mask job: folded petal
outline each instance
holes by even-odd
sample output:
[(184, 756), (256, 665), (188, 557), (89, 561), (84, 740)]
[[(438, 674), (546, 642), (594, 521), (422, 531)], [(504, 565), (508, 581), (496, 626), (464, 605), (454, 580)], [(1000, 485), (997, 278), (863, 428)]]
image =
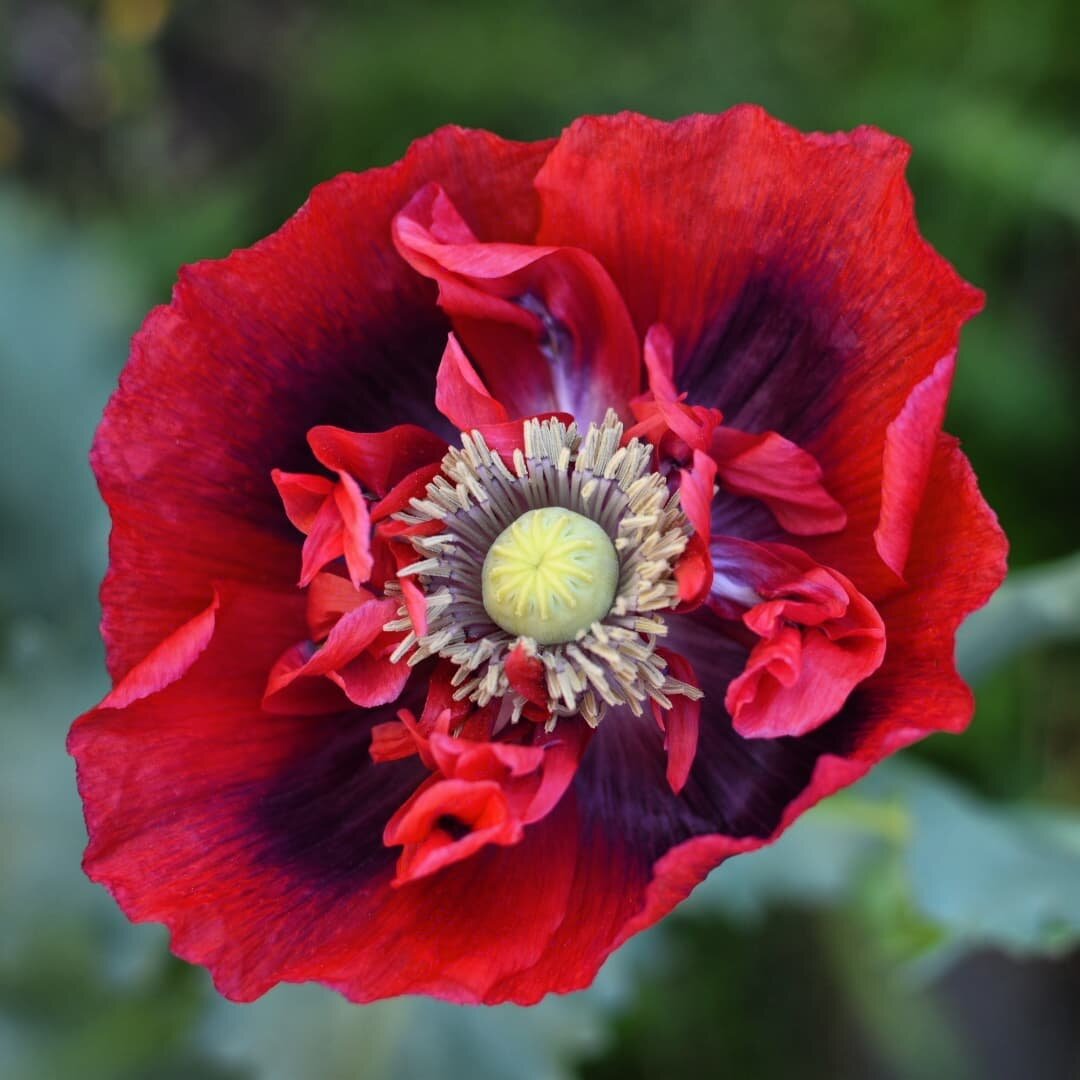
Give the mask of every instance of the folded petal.
[(491, 394), (517, 417), (549, 411), (567, 411), (583, 423), (600, 420), (609, 407), (623, 413), (639, 386), (638, 339), (620, 296), (601, 264), (588, 252), (575, 247), (537, 247), (519, 244), (477, 242), (469, 226), (443, 189), (434, 184), (418, 193), (394, 221), (394, 239), (402, 255), (415, 269), (439, 282), (441, 305), (453, 320), (456, 331), (472, 355)]
[[(654, 704), (654, 710), (661, 728), (665, 733), (665, 748), (667, 752), (667, 780), (673, 792), (677, 795), (686, 784), (697, 750), (701, 711), (701, 701), (681, 695), (674, 695), (671, 709), (662, 709)], [(673, 676), (695, 687), (699, 685), (691, 664), (681, 655), (666, 649), (658, 649), (658, 653), (664, 657)]]
[(1008, 544), (995, 515), (982, 498), (970, 465), (953, 437), (939, 434), (931, 463), (923, 503), (916, 517), (904, 573), (910, 588), (881, 602), (879, 609), (888, 627), (889, 641), (884, 664), (856, 695), (850, 722), (860, 727), (862, 753), (879, 758), (933, 731), (961, 732), (970, 720), (974, 705), (972, 694), (955, 667), (955, 632), (965, 617), (986, 602), (1005, 577)]
[(466, 859), (488, 844), (510, 845), (518, 843), (524, 836), (524, 824), (510, 812), (504, 790), (497, 782), (436, 779), (420, 789), (388, 822), (384, 835), (386, 845), (405, 847), (398, 861), (394, 884), (400, 886), (432, 874), (455, 862)]
[[(386, 655), (397, 641), (390, 635), (380, 651), (371, 656), (364, 656), (384, 634), (384, 625), (396, 616), (397, 604), (395, 600), (373, 598), (362, 602), (341, 616), (320, 648), (308, 645), (292, 646), (273, 668), (266, 686), (263, 703), (270, 711), (296, 711), (298, 690), (305, 695), (301, 700), (314, 712), (325, 712), (327, 703), (338, 710), (345, 704), (321, 687), (313, 689), (293, 686), (298, 680), (330, 678), (342, 688), (350, 698), (361, 697), (357, 703), (369, 707), (395, 701), (410, 672), (406, 665), (392, 665)], [(323, 707), (315, 708), (315, 701), (323, 703)], [(351, 667), (360, 660), (360, 667)]]
[(708, 543), (711, 532), (711, 508), (715, 489), (714, 484), (717, 471), (716, 465), (710, 456), (699, 450), (694, 450), (692, 459), (693, 463), (691, 468), (681, 470), (680, 501), (685, 513), (696, 533)]
[(357, 588), (348, 579), (332, 573), (319, 573), (312, 581), (307, 590), (307, 614), (310, 636), (313, 641), (323, 641), (342, 617), (373, 598), (373, 594), (364, 588)]
[(436, 378), (436, 405), (443, 414), (460, 429), (468, 431), (486, 424), (499, 424), (511, 420), (506, 408), (489, 393), (476, 373), (455, 337), (451, 333)]
[(549, 701), (542, 662), (528, 652), (524, 644), (519, 642), (511, 652), (505, 664), (506, 674), (514, 691), (529, 702), (546, 709)]
[(102, 702), (102, 707), (121, 708), (165, 688), (184, 674), (207, 647), (215, 628), (220, 599), (216, 591), (213, 600), (204, 610), (166, 638), (124, 676)]
[(418, 189), (435, 177), (481, 236), (496, 232), (511, 243), (531, 239), (536, 229), (537, 202), (531, 179), (551, 144), (510, 143), (487, 133), (448, 128), (416, 143), (402, 161), (388, 168), (340, 177), (318, 187), (302, 209), (274, 235), (225, 259), (184, 268), (171, 303), (152, 312), (133, 341), (130, 359), (98, 432), (91, 460), (113, 519), (109, 575), (103, 588), (103, 624), (111, 672), (117, 678), (206, 605), (211, 580), (294, 583), (298, 537), (286, 520), (270, 478), (271, 470), (311, 471), (306, 435), (316, 424), (366, 430), (410, 422), (446, 432), (447, 426), (432, 404), (435, 374), (449, 329), (429, 284), (397, 257), (390, 235), (390, 219)]
[(721, 425), (712, 431), (710, 453), (717, 466), (717, 476), (725, 488), (733, 493), (763, 500), (786, 532), (798, 535), (811, 535), (838, 531), (846, 525), (847, 516), (842, 506), (825, 490), (821, 468), (811, 454), (774, 432), (752, 434)]
[(943, 421), (955, 366), (955, 353), (950, 353), (938, 362), (929, 376), (913, 389), (899, 414), (887, 428), (882, 463), (882, 485), (880, 515), (874, 533), (874, 542), (883, 561), (899, 577), (903, 576), (917, 515), (921, 505)]
[[(314, 517), (302, 548), (301, 559), (301, 570), (298, 584), (305, 588), (325, 566), (344, 555), (346, 526), (336, 494), (337, 485), (333, 485), (329, 496), (325, 498), (319, 510)], [(351, 574), (354, 586), (359, 587), (359, 581)]]
[(408, 474), (395, 484), (370, 510), (372, 522), (379, 522), (408, 508), (412, 499), (423, 497), (428, 485), (441, 470), (441, 454), (439, 460), (423, 466)]
[(318, 461), (332, 471), (348, 473), (358, 481), (364, 489), (383, 499), (397, 485), (416, 470), (439, 463), (447, 450), (447, 441), (424, 428), (409, 423), (374, 432), (356, 432), (330, 426), (315, 426), (308, 433), (307, 440)]
[[(715, 116), (693, 116), (668, 124), (632, 114), (580, 119), (564, 134), (536, 177), (543, 209), (539, 244), (580, 244), (599, 258), (624, 298), (640, 334), (660, 322), (673, 334), (675, 386), (698, 403), (722, 409), (727, 425), (754, 434), (773, 431), (811, 454), (823, 471), (826, 489), (849, 518), (843, 544), (807, 543), (807, 550), (853, 579), (874, 599), (896, 587), (899, 579), (873, 543), (881, 512), (882, 474), (886, 433), (914, 389), (957, 344), (961, 325), (982, 307), (982, 298), (919, 235), (904, 171), (910, 151), (905, 143), (868, 127), (837, 135), (802, 134), (749, 105)], [(753, 518), (749, 535), (769, 540), (766, 519)]]
[(275, 468), (271, 474), (289, 521), (300, 531), (307, 534), (312, 531), (317, 517), (324, 504), (333, 491), (333, 483), (329, 478), (308, 474), (288, 473)]
[(534, 744), (468, 740), (436, 732), (427, 741), (431, 762), (439, 775), (420, 788), (389, 822), (384, 836), (387, 845), (405, 847), (398, 861), (397, 886), (421, 878), (472, 855), (491, 842), (504, 846), (518, 843), (525, 837), (525, 827), (546, 817), (559, 802), (573, 778), (587, 739), (581, 724), (570, 725), (557, 736), (541, 735)]
[(756, 637), (743, 670), (728, 686), (724, 702), (737, 732), (745, 737), (775, 738), (786, 735), (801, 735), (819, 727), (839, 711), (855, 687), (879, 667), (885, 654), (885, 624), (876, 609), (847, 578), (830, 568), (820, 566), (798, 549), (776, 544), (762, 545), (720, 537), (711, 548), (717, 570), (711, 602), (717, 611), (730, 617), (742, 608), (741, 621)]
[(366, 501), (357, 483), (348, 473), (340, 472), (338, 485), (335, 490), (335, 501), (342, 520), (343, 532), (343, 553), (352, 583), (358, 588), (370, 578), (373, 566), (370, 543), (371, 522)]

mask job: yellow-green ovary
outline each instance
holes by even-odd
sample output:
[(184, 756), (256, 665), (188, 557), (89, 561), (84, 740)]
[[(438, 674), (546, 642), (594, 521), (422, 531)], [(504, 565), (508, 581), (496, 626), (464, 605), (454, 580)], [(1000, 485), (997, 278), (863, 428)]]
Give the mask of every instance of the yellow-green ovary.
[(508, 633), (531, 637), (541, 645), (572, 641), (577, 633), (608, 614), (614, 598), (619, 572), (618, 558), (609, 536), (597, 523), (575, 512), (558, 507), (548, 507), (524, 513), (497, 537), (485, 559), (482, 571), (482, 593), (484, 606), (493, 621)]

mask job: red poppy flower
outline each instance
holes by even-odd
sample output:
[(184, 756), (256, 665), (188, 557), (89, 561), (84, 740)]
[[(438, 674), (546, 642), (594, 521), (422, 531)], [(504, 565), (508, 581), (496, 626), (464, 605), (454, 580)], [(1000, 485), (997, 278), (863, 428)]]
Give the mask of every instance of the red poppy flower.
[(919, 236), (903, 174), (908, 147), (876, 130), (805, 136), (746, 106), (666, 124), (634, 115), (579, 120), (556, 141), (523, 144), (449, 127), (415, 144), (399, 164), (327, 182), (280, 231), (245, 252), (183, 269), (172, 302), (147, 318), (97, 436), (92, 462), (114, 520), (102, 626), (115, 688), (71, 733), (90, 837), (85, 866), (133, 919), (167, 923), (177, 954), (209, 968), (223, 994), (248, 1001), (281, 981), (318, 980), (359, 1001), (415, 991), (464, 1002), (525, 1002), (586, 986), (611, 950), (667, 913), (722, 859), (767, 844), (806, 808), (928, 732), (962, 730), (973, 706), (953, 663), (954, 630), (1001, 582), (1006, 544), (955, 441), (941, 431), (961, 326), (982, 300)]

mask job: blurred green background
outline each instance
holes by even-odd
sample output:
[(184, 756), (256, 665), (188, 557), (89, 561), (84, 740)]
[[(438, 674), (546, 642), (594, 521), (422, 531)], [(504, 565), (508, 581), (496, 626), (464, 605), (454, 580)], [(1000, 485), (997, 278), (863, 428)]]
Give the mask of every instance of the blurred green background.
[[(601, 2), (336, 3), (10, 0), (0, 4), (0, 829), (0, 1076), (16, 1078), (255, 1077), (614, 1077), (1049, 1078), (1080, 1076), (1080, 585), (1078, 488), (1080, 376), (1080, 6), (1073, 0), (872, 0)], [(776, 847), (724, 866), (677, 915), (615, 956), (591, 991), (530, 1009), (463, 1009), (412, 999), (353, 1009), (320, 988), (285, 988), (246, 1008), (220, 1001), (204, 972), (171, 959), (160, 927), (132, 927), (78, 869), (85, 834), (63, 741), (69, 720), (105, 692), (95, 592), (105, 565), (107, 522), (85, 460), (93, 429), (144, 312), (167, 297), (178, 265), (246, 245), (275, 228), (322, 178), (396, 160), (411, 139), (451, 121), (527, 139), (551, 135), (579, 114), (632, 108), (665, 118), (754, 100), (804, 130), (877, 124), (914, 144), (910, 175), (924, 234), (987, 294), (987, 309), (966, 332), (948, 427), (960, 436), (1011, 538), (1013, 575), (998, 599), (965, 627), (960, 659), (978, 688), (978, 719), (962, 739), (939, 736), (808, 815)]]

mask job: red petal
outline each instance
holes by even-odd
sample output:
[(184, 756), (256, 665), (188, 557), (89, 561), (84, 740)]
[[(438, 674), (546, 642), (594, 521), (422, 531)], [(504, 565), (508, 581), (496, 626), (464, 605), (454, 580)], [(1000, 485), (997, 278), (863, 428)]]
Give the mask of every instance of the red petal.
[(370, 510), (372, 522), (379, 522), (407, 508), (413, 498), (423, 498), (427, 487), (441, 470), (441, 462), (437, 462), (419, 468), (402, 479), (377, 503)]
[[(393, 618), (397, 609), (396, 601), (388, 599), (370, 599), (344, 614), (332, 629), (323, 646), (316, 650), (305, 649), (299, 653), (294, 645), (275, 666), (265, 688), (264, 707), (273, 711), (296, 712), (296, 694), (315, 694), (313, 701), (330, 702), (334, 698), (320, 686), (311, 691), (306, 688), (292, 686), (297, 682), (338, 674), (337, 682), (346, 692), (361, 698), (361, 704), (381, 704), (395, 699), (408, 674), (407, 664), (396, 665), (398, 670), (391, 675), (385, 671), (388, 661), (381, 661), (355, 669), (348, 680), (343, 672), (380, 637), (386, 622)], [(372, 700), (364, 693), (360, 679), (367, 673), (374, 680), (368, 689), (373, 697), (382, 700)], [(388, 698), (382, 696), (386, 687), (396, 685), (398, 691)]]
[(471, 430), (486, 424), (500, 424), (510, 420), (509, 416), (502, 404), (492, 397), (475, 371), (455, 337), (451, 333), (436, 379), (436, 405), (443, 414), (461, 430)]
[(880, 520), (874, 532), (874, 541), (883, 561), (899, 578), (903, 576), (916, 518), (921, 505), (943, 421), (955, 366), (955, 353), (951, 353), (938, 362), (929, 376), (913, 389), (899, 415), (887, 428), (883, 457)]
[(302, 561), (299, 585), (305, 588), (327, 564), (345, 554), (345, 529), (340, 508), (336, 498), (327, 498), (315, 516), (302, 550)]
[(331, 679), (338, 684), (352, 703), (363, 708), (372, 708), (398, 701), (412, 673), (412, 669), (404, 662), (393, 662), (385, 655), (378, 655), (373, 652), (365, 652), (328, 675)]
[(303, 469), (310, 456), (305, 439), (313, 425), (334, 423), (369, 429), (395, 423), (445, 424), (433, 406), (434, 377), (446, 336), (446, 319), (435, 305), (433, 290), (395, 254), (390, 236), (390, 219), (420, 187), (436, 177), (479, 233), (524, 242), (535, 234), (538, 204), (531, 180), (551, 145), (511, 143), (486, 133), (447, 128), (413, 145), (403, 161), (385, 169), (342, 176), (315, 189), (301, 210), (273, 236), (228, 258), (184, 268), (171, 305), (153, 311), (132, 343), (131, 357), (97, 435), (91, 460), (113, 518), (110, 570), (102, 593), (109, 668), (117, 678), (206, 605), (211, 581), (294, 582), (298, 538), (286, 525), (270, 476), (272, 468)]
[[(668, 755), (666, 776), (672, 791), (677, 795), (685, 787), (697, 751), (701, 711), (701, 702), (681, 695), (673, 695), (671, 710), (666, 710), (653, 705), (665, 734), (665, 747)], [(666, 649), (658, 648), (657, 652), (666, 659), (671, 675), (695, 687), (699, 685), (693, 667), (683, 656)]]
[(275, 715), (309, 717), (341, 713), (348, 705), (341, 688), (329, 679), (304, 677), (307, 665), (315, 650), (311, 643), (304, 641), (290, 646), (276, 661), (269, 672), (262, 708)]
[(169, 636), (128, 672), (101, 703), (101, 708), (117, 709), (162, 690), (182, 676), (200, 656), (209, 643), (214, 631), (220, 601), (217, 592), (208, 607)]
[(424, 593), (411, 576), (402, 576), (399, 581), (406, 609), (408, 613), (413, 630), (417, 637), (423, 637), (427, 632), (427, 610), (426, 597)]
[(566, 721), (562, 732), (555, 736), (542, 736), (536, 745), (459, 739), (435, 732), (429, 739), (430, 756), (443, 777), (424, 786), (395, 814), (386, 828), (385, 840), (388, 845), (406, 845), (398, 864), (397, 884), (423, 877), (472, 855), (488, 843), (516, 844), (526, 836), (524, 827), (545, 818), (561, 800), (573, 778), (587, 739), (583, 724)]
[(821, 468), (811, 455), (775, 432), (751, 434), (726, 427), (717, 427), (712, 433), (711, 453), (718, 466), (718, 476), (725, 487), (733, 493), (760, 499), (765, 502), (783, 528), (791, 534), (808, 535), (834, 532), (844, 528), (847, 518), (844, 508), (824, 489)]
[(397, 603), (394, 599), (371, 599), (343, 615), (335, 626), (324, 644), (310, 660), (307, 674), (324, 674), (336, 670), (368, 648), (382, 632), (384, 625), (396, 615)]
[(540, 735), (534, 745), (542, 747), (544, 753), (540, 785), (522, 811), (522, 820), (527, 824), (538, 822), (554, 811), (573, 781), (580, 762), (591, 736), (591, 731), (582, 722), (563, 721), (554, 733)]
[(512, 688), (527, 701), (546, 709), (549, 703), (543, 665), (539, 659), (527, 652), (524, 645), (519, 642), (506, 658), (505, 665), (506, 674)]
[(675, 577), (679, 591), (679, 611), (689, 611), (703, 603), (709, 593), (714, 574), (707, 539), (695, 532), (690, 538), (686, 549), (675, 566)]
[(336, 472), (347, 472), (358, 480), (364, 488), (381, 498), (386, 497), (393, 487), (422, 467), (427, 468), (441, 461), (447, 449), (446, 441), (417, 425), (405, 424), (374, 433), (359, 433), (329, 426), (317, 426), (308, 431), (308, 441), (317, 459), (328, 468)]
[(448, 713), (452, 725), (456, 727), (475, 707), (470, 702), (454, 699), (456, 688), (452, 681), (457, 669), (449, 661), (439, 660), (431, 674), (427, 694), (422, 713), (421, 722), (427, 731), (434, 729), (443, 713)]
[[(721, 421), (722, 415), (717, 409), (696, 408), (682, 404), (681, 399), (687, 395), (679, 395), (673, 380), (674, 362), (672, 337), (667, 328), (660, 324), (655, 324), (649, 328), (645, 338), (644, 355), (654, 406), (669, 429), (690, 448), (704, 450), (708, 449), (713, 428)], [(651, 423), (637, 426), (643, 429), (641, 434), (659, 445), (660, 437), (655, 433), (648, 435), (644, 431), (656, 423), (651, 417)], [(642, 409), (639, 404), (643, 398), (634, 403), (634, 414), (640, 421), (649, 406)]]
[(644, 343), (644, 360), (648, 377), (649, 388), (657, 401), (676, 401), (679, 395), (674, 382), (674, 346), (672, 336), (667, 327), (661, 324), (653, 324), (647, 331)]
[(374, 598), (372, 593), (362, 588), (358, 589), (347, 579), (331, 573), (320, 573), (313, 579), (307, 591), (307, 616), (312, 641), (322, 641), (345, 613), (355, 609), (365, 602)]
[(441, 306), (449, 313), (494, 397), (514, 415), (527, 416), (546, 411), (570, 411), (580, 422), (599, 421), (610, 406), (623, 414), (639, 386), (638, 340), (621, 299), (601, 264), (589, 253), (574, 247), (536, 247), (518, 244), (476, 242), (468, 226), (442, 189), (435, 184), (419, 193), (394, 220), (394, 237), (400, 253), (418, 270), (439, 282)]
[[(466, 859), (490, 843), (506, 845), (519, 843), (524, 835), (524, 826), (510, 814), (502, 788), (495, 781), (471, 781), (450, 779), (435, 781), (421, 788), (388, 822), (383, 839), (388, 846), (406, 845), (398, 862), (398, 872), (393, 884), (400, 886), (427, 876), (456, 862)], [(457, 837), (442, 822), (451, 822), (465, 834)]]
[(854, 688), (880, 667), (885, 651), (885, 627), (878, 611), (845, 576), (830, 568), (821, 567), (798, 549), (776, 544), (761, 545), (722, 537), (712, 547), (718, 582), (725, 586), (711, 602), (729, 616), (748, 604), (741, 620), (761, 639), (751, 650), (743, 673), (731, 680), (724, 702), (738, 733), (747, 738), (771, 738), (804, 734), (822, 725), (842, 708)]
[(380, 763), (404, 759), (417, 754), (417, 744), (411, 730), (399, 720), (378, 724), (373, 727), (369, 754), (374, 762)]
[(342, 538), (344, 555), (352, 583), (357, 589), (370, 578), (373, 566), (370, 544), (370, 518), (366, 501), (357, 483), (349, 474), (341, 472), (335, 491), (335, 501), (342, 520), (343, 533)]
[(693, 468), (680, 470), (681, 480), (679, 491), (681, 504), (695, 532), (707, 544), (711, 535), (710, 515), (714, 492), (714, 482), (717, 470), (714, 461), (706, 454), (699, 450), (693, 450)]
[(545, 759), (543, 747), (502, 742), (464, 740), (437, 733), (431, 736), (430, 743), (432, 754), (437, 767), (444, 776), (468, 781), (491, 780), (504, 782), (538, 773)]
[(971, 692), (955, 670), (955, 632), (966, 615), (984, 604), (1005, 577), (1007, 542), (994, 515), (981, 497), (972, 468), (952, 437), (939, 434), (905, 569), (909, 589), (881, 603), (880, 609), (888, 630), (888, 648), (882, 668), (868, 681), (862, 720), (865, 726), (862, 753), (878, 758), (934, 730), (961, 731), (968, 725), (974, 705)]
[(418, 722), (410, 709), (399, 709), (396, 721), (376, 725), (372, 730), (372, 740), (369, 752), (372, 759), (377, 762), (418, 755), (424, 766), (431, 771), (437, 768), (431, 753), (429, 738), (433, 733), (446, 734), (452, 722), (449, 707), (428, 718), (426, 709), (424, 718)]
[(307, 474), (293, 474), (274, 469), (271, 474), (289, 520), (300, 531), (306, 534), (311, 532), (318, 513), (333, 490), (333, 482), (325, 477)]

